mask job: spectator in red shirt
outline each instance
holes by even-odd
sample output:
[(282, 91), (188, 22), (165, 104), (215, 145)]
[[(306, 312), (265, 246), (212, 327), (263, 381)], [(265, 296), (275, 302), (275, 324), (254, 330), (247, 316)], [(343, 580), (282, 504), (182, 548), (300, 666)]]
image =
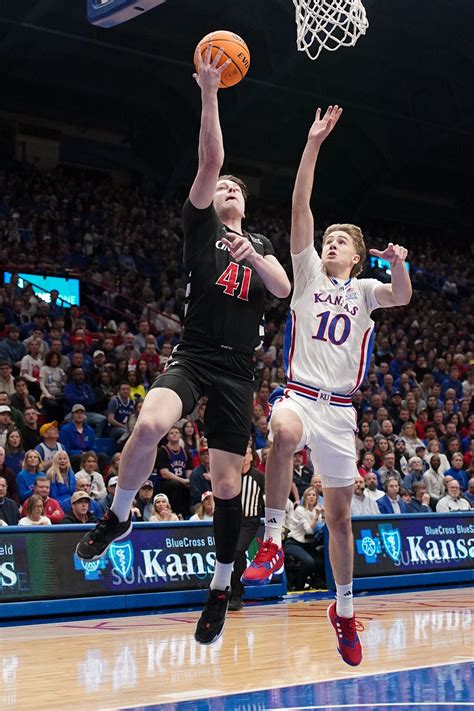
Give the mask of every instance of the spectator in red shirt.
[[(58, 501), (56, 499), (49, 497), (51, 481), (45, 476), (39, 476), (35, 481), (32, 495), (40, 496), (43, 502), (43, 515), (50, 519), (53, 524), (61, 522), (64, 516), (64, 513)], [(29, 497), (23, 504), (21, 510), (21, 516), (23, 517), (27, 516), (27, 507), (31, 497)]]

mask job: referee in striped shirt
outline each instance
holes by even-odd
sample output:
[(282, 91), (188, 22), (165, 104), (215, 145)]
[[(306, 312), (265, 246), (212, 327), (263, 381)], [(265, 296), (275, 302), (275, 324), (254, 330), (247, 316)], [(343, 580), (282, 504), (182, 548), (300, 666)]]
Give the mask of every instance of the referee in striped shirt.
[(232, 611), (239, 611), (243, 606), (242, 596), (243, 598), (244, 588), (240, 579), (247, 566), (246, 552), (257, 532), (260, 525), (260, 520), (264, 513), (264, 493), (265, 479), (262, 473), (252, 466), (253, 456), (252, 445), (250, 441), (242, 464), (242, 487), (241, 491), (242, 507), (242, 524), (236, 552), (231, 582), (232, 594), (228, 609)]

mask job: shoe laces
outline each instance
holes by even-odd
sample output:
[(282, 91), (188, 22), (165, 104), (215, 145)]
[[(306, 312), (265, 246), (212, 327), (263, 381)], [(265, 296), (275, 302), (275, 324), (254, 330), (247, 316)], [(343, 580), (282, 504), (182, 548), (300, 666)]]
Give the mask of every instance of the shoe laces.
[(98, 523), (96, 527), (90, 531), (89, 536), (89, 542), (93, 543), (105, 532), (107, 528), (113, 525), (111, 520), (110, 513), (106, 512), (102, 520)]
[(226, 605), (228, 601), (228, 596), (226, 591), (216, 590), (211, 589), (209, 597), (205, 605), (204, 612), (207, 621), (212, 622), (218, 621), (222, 615), (222, 605)]
[(253, 562), (257, 564), (262, 564), (271, 561), (275, 554), (279, 550), (277, 545), (273, 542), (272, 537), (264, 541), (261, 539), (256, 539), (259, 544), (259, 548)]
[(352, 645), (354, 644), (357, 639), (358, 635), (357, 633), (365, 630), (363, 623), (354, 616), (350, 618), (338, 617), (338, 621), (340, 625), (343, 638), (347, 641)]

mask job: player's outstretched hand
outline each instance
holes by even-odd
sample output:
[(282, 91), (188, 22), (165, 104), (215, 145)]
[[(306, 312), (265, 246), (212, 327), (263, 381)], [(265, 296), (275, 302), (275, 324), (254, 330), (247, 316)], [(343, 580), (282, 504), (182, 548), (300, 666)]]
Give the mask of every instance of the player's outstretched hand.
[(221, 66), (217, 66), (222, 58), (223, 53), (223, 49), (220, 47), (213, 60), (211, 55), (212, 47), (210, 43), (203, 56), (198, 51), (196, 58), (197, 68), (197, 72), (192, 75), (202, 90), (210, 90), (216, 91), (219, 87), (222, 72), (230, 65), (231, 59), (226, 60)]
[(394, 266), (405, 261), (408, 253), (407, 249), (402, 246), (397, 244), (389, 243), (387, 248), (382, 251), (375, 249), (370, 249), (369, 252), (370, 254), (378, 257), (390, 262), (391, 265)]
[(257, 257), (257, 253), (251, 243), (248, 239), (237, 234), (238, 233), (227, 232), (225, 237), (221, 238), (222, 243), (227, 246), (232, 257), (235, 261), (240, 262), (246, 259), (248, 262), (252, 263), (253, 259)]
[(337, 105), (328, 107), (323, 117), (321, 119), (321, 109), (317, 108), (315, 119), (309, 131), (308, 138), (311, 142), (321, 144), (332, 131), (341, 116), (343, 109)]

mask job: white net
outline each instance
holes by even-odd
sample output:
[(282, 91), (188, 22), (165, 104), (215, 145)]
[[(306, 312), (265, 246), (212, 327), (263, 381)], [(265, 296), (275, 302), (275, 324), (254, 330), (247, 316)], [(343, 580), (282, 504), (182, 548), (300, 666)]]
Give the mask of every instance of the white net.
[(366, 33), (368, 26), (365, 9), (361, 0), (293, 0), (296, 12), (297, 34), (297, 47), (299, 51), (304, 51), (313, 60), (317, 58), (323, 49), (334, 51), (341, 46), (354, 46), (360, 36)]

